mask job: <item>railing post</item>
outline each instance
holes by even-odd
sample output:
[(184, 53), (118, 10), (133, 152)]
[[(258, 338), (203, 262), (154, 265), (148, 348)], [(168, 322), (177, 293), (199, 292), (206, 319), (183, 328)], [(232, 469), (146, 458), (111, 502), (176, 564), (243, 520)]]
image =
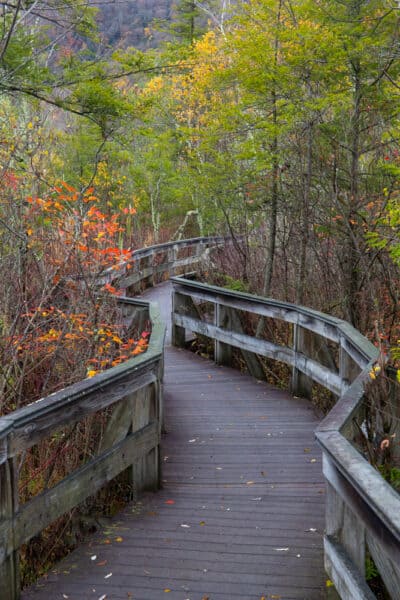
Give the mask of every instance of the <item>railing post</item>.
[[(160, 480), (159, 469), (159, 447), (157, 446), (150, 451), (147, 455), (134, 462), (132, 466), (132, 477), (134, 494), (135, 498), (140, 491), (149, 490), (154, 491), (158, 489)], [(154, 419), (158, 419), (159, 406), (158, 408), (159, 399), (158, 395), (159, 389), (158, 383), (154, 383), (136, 392), (134, 401), (132, 419), (132, 432), (138, 431), (147, 425)]]
[(3, 549), (4, 555), (0, 557), (1, 562), (0, 567), (0, 596), (1, 600), (18, 600), (20, 596), (19, 552), (14, 550), (8, 554), (9, 533), (13, 526), (13, 518), (18, 509), (18, 471), (15, 459), (6, 459), (0, 466), (0, 525), (3, 525), (3, 529), (6, 533), (6, 539), (2, 540)]
[(172, 323), (172, 345), (178, 347), (185, 347), (186, 336), (185, 333), (185, 328), (179, 326), (175, 324), (174, 316), (176, 312), (177, 313), (183, 312), (186, 306), (186, 297), (180, 294), (174, 289), (172, 299), (172, 315), (171, 319)]
[(350, 382), (350, 374), (351, 360), (349, 354), (345, 350), (344, 345), (344, 341), (343, 337), (340, 338), (339, 353), (339, 373), (342, 383), (342, 394)]
[(312, 388), (313, 382), (311, 378), (306, 375), (296, 367), (297, 357), (297, 353), (302, 354), (306, 357), (311, 357), (313, 346), (313, 336), (312, 332), (302, 327), (296, 323), (293, 327), (293, 350), (295, 354), (295, 365), (292, 370), (291, 393), (295, 396), (302, 397), (310, 399), (312, 394)]
[[(230, 331), (232, 331), (232, 320), (231, 309), (228, 308), (216, 302), (214, 306), (214, 323), (216, 327), (221, 327)], [(228, 344), (215, 340), (214, 345), (214, 355), (216, 364), (220, 365), (231, 366), (232, 364), (232, 347)]]
[(365, 578), (366, 532), (363, 522), (353, 511), (342, 497), (339, 490), (336, 468), (324, 452), (323, 457), (323, 470), (326, 481), (326, 526), (325, 549), (325, 567), (328, 574), (339, 586), (340, 597), (348, 600), (354, 596), (347, 592), (347, 585), (338, 575), (341, 570), (340, 563), (335, 565), (335, 559), (327, 549), (333, 543), (337, 544), (345, 560), (349, 561), (350, 569), (357, 573), (363, 582)]
[(173, 246), (169, 248), (167, 253), (168, 269), (169, 277), (171, 277), (175, 276), (176, 272), (175, 263), (177, 259), (179, 249), (177, 245), (173, 245)]

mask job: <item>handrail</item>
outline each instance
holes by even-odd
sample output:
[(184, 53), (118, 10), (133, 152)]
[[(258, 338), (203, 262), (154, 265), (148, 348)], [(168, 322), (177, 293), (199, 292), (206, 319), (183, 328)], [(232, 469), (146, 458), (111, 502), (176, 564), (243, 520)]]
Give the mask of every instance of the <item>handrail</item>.
[[(88, 379), (83, 380), (0, 418), (0, 600), (18, 600), (20, 592), (18, 549), (57, 518), (76, 506), (126, 469), (130, 469), (130, 481), (135, 492), (150, 488), (157, 488), (161, 479), (159, 447), (163, 417), (162, 393), (163, 359), (165, 329), (156, 304), (123, 296), (118, 301), (124, 305), (125, 320), (133, 322), (132, 312), (136, 311), (138, 318), (151, 320), (151, 334), (147, 351)], [(44, 491), (23, 505), (19, 506), (18, 489), (19, 470), (16, 458), (36, 444), (52, 435), (64, 426), (71, 425), (107, 407), (113, 407), (97, 455), (63, 479), (53, 487)], [(98, 285), (117, 277), (119, 287), (131, 292), (137, 289), (146, 278), (151, 283), (162, 273), (173, 274), (179, 269), (197, 264), (207, 250), (225, 242), (223, 237), (204, 237), (158, 245), (135, 251), (129, 263), (121, 266), (117, 273), (112, 270), (104, 273)], [(187, 252), (192, 251), (188, 255), (180, 256), (181, 250)]]
[[(324, 538), (325, 567), (342, 600), (374, 599), (374, 595), (366, 582), (365, 565), (367, 552), (372, 557), (387, 588), (393, 599), (400, 599), (400, 497), (349, 441), (354, 435), (356, 417), (363, 425), (364, 397), (364, 385), (378, 357), (378, 351), (371, 343), (347, 322), (305, 307), (212, 286), (180, 277), (173, 277), (174, 292), (172, 337), (174, 345), (185, 346), (186, 329), (209, 337), (215, 340), (215, 360), (220, 364), (231, 364), (233, 346), (242, 352), (250, 372), (258, 377), (262, 376), (256, 354), (284, 362), (292, 367), (291, 391), (295, 395), (310, 395), (312, 382), (317, 382), (337, 395), (339, 400), (317, 429), (316, 435), (323, 452), (323, 471), (327, 486), (326, 509), (326, 530)], [(238, 310), (291, 323), (292, 347), (282, 346), (270, 341), (256, 338), (245, 333)], [(323, 359), (327, 351), (326, 340), (335, 343), (338, 353), (338, 364), (332, 359), (328, 366)], [(211, 303), (214, 308), (212, 318), (202, 319), (199, 304), (203, 302)]]

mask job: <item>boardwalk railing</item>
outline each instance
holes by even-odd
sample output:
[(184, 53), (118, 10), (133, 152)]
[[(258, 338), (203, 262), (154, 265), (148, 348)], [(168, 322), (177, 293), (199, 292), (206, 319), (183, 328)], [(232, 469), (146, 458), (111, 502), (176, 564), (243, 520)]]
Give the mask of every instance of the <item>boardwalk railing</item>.
[[(163, 352), (165, 325), (161, 322), (157, 308), (149, 303), (125, 297), (120, 299), (124, 326), (141, 331), (146, 320), (151, 322), (151, 334), (148, 348), (146, 352), (91, 378), (79, 382), (0, 419), (0, 600), (17, 600), (20, 595), (19, 562), (18, 549), (58, 518), (88, 498), (123, 471), (128, 470), (134, 491), (158, 487), (160, 479), (159, 445), (162, 422), (162, 398)], [(97, 453), (92, 459), (50, 488), (45, 490), (23, 505), (19, 503), (19, 471), (25, 452), (43, 440), (56, 436), (62, 427), (71, 426), (108, 407), (112, 412), (107, 421)], [(224, 243), (224, 237), (212, 237), (188, 240), (155, 246), (134, 252), (130, 270), (126, 266), (118, 272), (118, 286), (129, 291), (138, 289), (145, 280), (153, 281), (163, 273), (173, 274), (179, 269), (197, 264), (207, 249)], [(105, 275), (105, 280), (116, 278), (112, 272)]]
[[(239, 349), (252, 373), (261, 377), (259, 362), (254, 358), (256, 354), (285, 363), (292, 368), (291, 390), (294, 395), (310, 396), (312, 382), (316, 382), (332, 392), (338, 397), (337, 403), (318, 428), (316, 434), (323, 451), (323, 469), (327, 486), (326, 509), (326, 529), (324, 541), (326, 570), (343, 600), (368, 600), (376, 598), (366, 582), (366, 556), (372, 557), (392, 599), (400, 599), (400, 497), (354, 446), (351, 442), (365, 425), (364, 385), (378, 356), (376, 348), (348, 323), (304, 307), (236, 292), (181, 278), (175, 276), (173, 307), (173, 343), (178, 346), (184, 346), (187, 330), (214, 339), (216, 363), (229, 365), (232, 360), (232, 348)], [(252, 315), (288, 323), (291, 330), (290, 345), (282, 345), (246, 334), (241, 319), (242, 314)], [(201, 310), (203, 302), (207, 310)]]
[(117, 280), (119, 288), (125, 291), (127, 296), (140, 292), (143, 286), (148, 287), (160, 282), (163, 278), (169, 278), (190, 267), (194, 267), (203, 260), (208, 249), (224, 245), (231, 239), (220, 236), (208, 236), (188, 239), (156, 245), (134, 251), (132, 255), (132, 259), (123, 263), (118, 271), (110, 269), (105, 272), (103, 279), (112, 281)]

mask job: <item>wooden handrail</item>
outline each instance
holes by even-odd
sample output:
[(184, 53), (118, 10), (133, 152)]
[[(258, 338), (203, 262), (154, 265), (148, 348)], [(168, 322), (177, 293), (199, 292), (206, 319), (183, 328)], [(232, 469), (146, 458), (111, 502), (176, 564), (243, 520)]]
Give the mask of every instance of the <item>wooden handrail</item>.
[[(163, 419), (162, 388), (165, 324), (161, 321), (157, 305), (123, 296), (119, 301), (123, 306), (123, 320), (134, 324), (135, 316), (139, 323), (149, 319), (151, 323), (151, 334), (147, 351), (91, 378), (81, 381), (0, 418), (0, 600), (18, 600), (20, 592), (18, 549), (59, 517), (79, 504), (124, 470), (129, 469), (132, 486), (135, 491), (158, 487), (161, 480), (159, 446)], [(97, 455), (51, 488), (45, 490), (23, 505), (19, 506), (18, 489), (19, 469), (17, 459), (22, 453), (67, 425), (72, 425), (92, 414), (113, 405), (113, 412), (107, 424)], [(226, 242), (224, 237), (205, 237), (158, 245), (135, 251), (131, 260), (116, 272), (109, 269), (99, 280), (99, 286), (106, 281), (118, 279), (118, 286), (130, 292), (139, 289), (144, 280), (152, 284), (161, 273), (174, 274), (177, 270), (195, 265), (201, 260), (206, 250)], [(185, 256), (179, 256), (182, 250), (186, 252)]]
[[(256, 354), (286, 363), (292, 367), (291, 390), (294, 395), (310, 396), (312, 382), (317, 382), (337, 395), (338, 401), (317, 429), (316, 436), (323, 451), (323, 470), (327, 486), (326, 507), (326, 530), (324, 540), (326, 570), (342, 600), (374, 599), (374, 595), (366, 582), (365, 563), (367, 550), (373, 559), (392, 598), (398, 600), (400, 596), (400, 497), (352, 444), (355, 416), (362, 422), (364, 407), (364, 386), (378, 357), (378, 351), (371, 343), (347, 322), (305, 307), (233, 291), (176, 276), (173, 280), (174, 289), (172, 338), (175, 345), (185, 346), (186, 330), (213, 338), (215, 345), (215, 361), (221, 364), (231, 364), (233, 347), (240, 349), (252, 374), (258, 377), (262, 376)], [(278, 345), (270, 341), (259, 339), (245, 333), (238, 310), (291, 323), (291, 347)], [(323, 345), (328, 340), (337, 346), (338, 365), (333, 359), (330, 366), (319, 361), (318, 352), (326, 351)], [(210, 303), (214, 308), (211, 318), (203, 319), (198, 305), (203, 302)]]

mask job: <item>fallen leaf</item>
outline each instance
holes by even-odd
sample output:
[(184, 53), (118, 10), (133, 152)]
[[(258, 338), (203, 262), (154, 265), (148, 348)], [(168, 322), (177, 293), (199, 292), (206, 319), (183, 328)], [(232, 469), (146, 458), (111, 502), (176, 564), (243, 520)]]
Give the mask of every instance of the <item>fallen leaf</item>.
[(279, 600), (281, 599), (281, 595), (271, 595), (270, 598), (272, 600)]
[(200, 521), (200, 526), (205, 526), (205, 521)]
[(106, 544), (111, 544), (111, 540), (107, 538), (108, 539), (103, 540), (103, 543)]
[(117, 536), (119, 537), (115, 538), (115, 541), (119, 543), (123, 542), (123, 538), (121, 536)]
[(190, 528), (190, 525), (186, 524), (181, 524), (181, 527), (184, 528)]
[(188, 441), (188, 443), (192, 443), (196, 442), (196, 439), (192, 439)]
[(326, 582), (326, 586), (327, 588), (332, 587), (334, 586), (333, 582), (329, 579), (327, 579)]
[(164, 502), (166, 503), (164, 504), (171, 505), (175, 504), (175, 501), (171, 499)]
[(91, 560), (93, 561), (97, 559), (97, 555), (93, 555), (92, 557), (91, 555)]
[(311, 448), (306, 447), (305, 449), (304, 447), (304, 453), (309, 453), (311, 452)]
[(276, 551), (281, 552), (285, 552), (289, 551), (289, 547), (283, 547), (281, 548), (275, 548)]
[(254, 483), (254, 481), (248, 481), (247, 480), (246, 485), (253, 485)]
[(103, 560), (103, 561), (97, 563), (97, 566), (105, 566), (107, 564), (107, 560)]
[(104, 579), (107, 579), (111, 577), (112, 576), (112, 572), (108, 573), (105, 577), (104, 575)]
[(311, 528), (307, 531), (314, 532), (318, 531), (317, 530), (316, 528)]
[(63, 598), (66, 599), (70, 598), (69, 597), (68, 595), (64, 594), (63, 593)]
[(222, 470), (222, 467), (216, 467), (216, 470)]
[(102, 594), (102, 596), (97, 599), (99, 600), (106, 600), (107, 596), (105, 593), (103, 596)]
[(167, 593), (171, 592), (171, 589), (167, 588), (166, 589), (165, 587), (164, 592)]
[(312, 463), (315, 463), (316, 461), (316, 459), (314, 458), (313, 459), (312, 458), (310, 462)]

